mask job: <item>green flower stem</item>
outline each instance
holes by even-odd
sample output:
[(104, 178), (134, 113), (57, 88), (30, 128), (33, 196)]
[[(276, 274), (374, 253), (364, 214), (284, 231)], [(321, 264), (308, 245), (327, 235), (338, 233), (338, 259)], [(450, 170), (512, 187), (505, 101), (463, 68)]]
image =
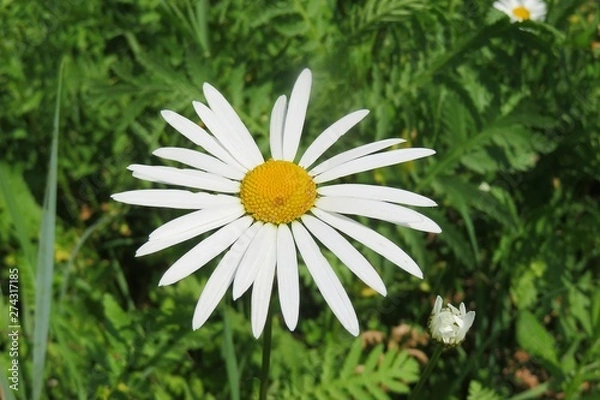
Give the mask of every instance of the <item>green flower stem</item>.
[(266, 400), (267, 396), (267, 392), (269, 381), (270, 357), (271, 352), (272, 332), (272, 311), (270, 306), (269, 309), (264, 332), (263, 345), (263, 349), (262, 366), (260, 387), (260, 391), (259, 400)]
[(430, 375), (438, 361), (441, 354), (444, 348), (443, 344), (438, 343), (435, 348), (434, 352), (427, 365), (416, 386), (409, 396), (409, 400), (413, 400), (417, 399), (420, 392)]

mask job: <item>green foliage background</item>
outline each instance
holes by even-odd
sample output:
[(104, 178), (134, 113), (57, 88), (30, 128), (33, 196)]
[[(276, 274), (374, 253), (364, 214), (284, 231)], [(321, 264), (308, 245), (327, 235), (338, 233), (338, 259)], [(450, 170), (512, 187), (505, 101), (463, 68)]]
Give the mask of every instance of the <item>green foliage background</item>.
[[(270, 110), (278, 94), (289, 93), (296, 75), (306, 66), (313, 70), (314, 84), (302, 146), (306, 147), (329, 123), (355, 109), (370, 108), (371, 115), (338, 143), (332, 152), (388, 137), (405, 137), (409, 145), (435, 148), (437, 155), (428, 159), (362, 174), (356, 180), (406, 188), (434, 198), (440, 207), (424, 211), (440, 224), (444, 233), (432, 236), (384, 224), (370, 224), (406, 249), (422, 267), (426, 279), (417, 281), (363, 248), (389, 288), (387, 298), (375, 297), (334, 258), (329, 257), (354, 302), (363, 330), (381, 331), (389, 339), (395, 326), (404, 323), (423, 331), (436, 294), (477, 311), (475, 324), (462, 347), (444, 353), (422, 398), (448, 399), (547, 398), (598, 398), (600, 374), (600, 229), (600, 5), (594, 0), (550, 0), (547, 22), (512, 24), (487, 1), (431, 0), (292, 1), (192, 0), (66, 0), (59, 2), (0, 0), (0, 141), (1, 151), (0, 243), (3, 333), (8, 323), (8, 270), (19, 268), (20, 348), (20, 391), (7, 390), (8, 342), (4, 333), (0, 339), (2, 378), (6, 398), (31, 399), (38, 379), (43, 399), (192, 399), (251, 398), (257, 389), (261, 346), (250, 334), (247, 301), (224, 301), (203, 329), (191, 331), (193, 307), (211, 270), (204, 271), (171, 287), (155, 287), (161, 275), (191, 243), (137, 260), (132, 256), (151, 230), (176, 215), (169, 211), (125, 207), (109, 200), (110, 193), (149, 186), (131, 178), (125, 167), (132, 163), (156, 163), (150, 152), (161, 146), (191, 146), (160, 119), (159, 111), (168, 108), (193, 118), (191, 100), (203, 100), (202, 82), (211, 82), (232, 102), (264, 151), (268, 148), (267, 128)], [(342, 329), (318, 293), (306, 271), (301, 272), (301, 321), (295, 333), (288, 332), (275, 314), (271, 397), (287, 399), (404, 398), (423, 366), (401, 346), (362, 346)], [(37, 285), (35, 263), (51, 145), (60, 61), (64, 63), (59, 125), (57, 215), (50, 326), (44, 374), (37, 379), (33, 359)], [(539, 379), (534, 385), (518, 378), (517, 370), (527, 370)], [(419, 349), (430, 355), (432, 348), (423, 344)]]

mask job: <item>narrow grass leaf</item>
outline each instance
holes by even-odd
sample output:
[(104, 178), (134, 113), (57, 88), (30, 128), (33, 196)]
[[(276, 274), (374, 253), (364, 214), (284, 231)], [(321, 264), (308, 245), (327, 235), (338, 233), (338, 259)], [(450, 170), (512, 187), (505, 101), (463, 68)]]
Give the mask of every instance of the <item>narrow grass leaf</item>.
[(16, 400), (15, 395), (14, 397), (13, 389), (10, 388), (11, 382), (7, 381), (7, 376), (6, 377), (4, 373), (0, 375), (0, 395), (4, 396), (6, 397), (2, 397), (3, 399), (10, 400)]
[(40, 400), (44, 384), (44, 370), (48, 338), (52, 296), (52, 281), (54, 265), (54, 251), (56, 216), (56, 204), (57, 186), (58, 136), (63, 64), (61, 63), (58, 76), (58, 84), (53, 129), (48, 176), (46, 186), (40, 233), (36, 277), (36, 290), (34, 323), (33, 350), (32, 387), (33, 393), (32, 400)]
[(11, 184), (14, 178), (10, 176), (14, 173), (7, 164), (0, 163), (0, 190), (3, 196), (9, 214), (13, 222), (17, 235), (18, 240), (25, 257), (26, 261), (19, 269), (19, 291), (21, 296), (19, 303), (21, 318), (21, 323), (25, 332), (31, 332), (32, 330), (29, 308), (32, 301), (35, 286), (34, 281), (34, 266), (36, 255), (22, 217), (23, 213), (28, 211), (22, 209), (22, 201), (14, 192), (14, 188)]
[(226, 307), (222, 307), (223, 325), (223, 334), (222, 353), (225, 360), (226, 372), (227, 370), (228, 387), (230, 390), (230, 396), (231, 400), (240, 400), (240, 373), (238, 367), (236, 356), (236, 351), (233, 343), (231, 323), (229, 319), (228, 311)]

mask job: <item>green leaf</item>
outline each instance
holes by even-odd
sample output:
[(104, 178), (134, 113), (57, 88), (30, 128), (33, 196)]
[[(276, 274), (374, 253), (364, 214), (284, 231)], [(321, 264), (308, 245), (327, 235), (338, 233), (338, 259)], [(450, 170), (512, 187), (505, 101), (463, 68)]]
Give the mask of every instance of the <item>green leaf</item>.
[(448, 134), (448, 136), (445, 140), (449, 143), (463, 143), (476, 129), (475, 124), (470, 113), (457, 96), (451, 93), (444, 100), (442, 115), (442, 120)]
[[(298, 387), (298, 382), (295, 386), (306, 398), (335, 398), (378, 399), (382, 400), (390, 398), (388, 392), (397, 393), (408, 393), (408, 384), (414, 382), (418, 379), (418, 363), (405, 352), (392, 349), (385, 351), (383, 345), (378, 345), (366, 354), (362, 348), (361, 340), (357, 339), (351, 344), (349, 353), (342, 347), (335, 346), (337, 355), (345, 357), (344, 365), (341, 371), (332, 363), (323, 361), (323, 353), (328, 353), (327, 349), (320, 350), (317, 354), (316, 363), (311, 369), (318, 369), (313, 372), (318, 379), (318, 384), (312, 381), (303, 383), (303, 388)], [(296, 394), (292, 398), (305, 398)], [(332, 370), (328, 372), (322, 370), (328, 368)], [(360, 355), (365, 360), (362, 364)]]
[(353, 374), (356, 367), (359, 363), (360, 358), (362, 350), (362, 344), (360, 340), (355, 340), (346, 358), (343, 366), (340, 373), (340, 377), (345, 379), (348, 378)]
[(538, 286), (547, 268), (545, 261), (534, 261), (529, 264), (527, 268), (515, 268), (513, 273), (510, 291), (513, 301), (519, 309), (523, 310), (532, 307), (536, 301), (538, 294)]
[(6, 400), (16, 400), (14, 392), (10, 387), (11, 383), (13, 382), (9, 382), (6, 375), (3, 370), (3, 372), (0, 376), (0, 390), (2, 390), (2, 393), (6, 396)]
[(513, 281), (511, 284), (510, 291), (513, 301), (519, 310), (529, 309), (535, 303), (538, 293), (536, 284), (537, 278), (530, 270), (527, 270), (518, 276), (513, 276)]
[(591, 304), (591, 316), (592, 324), (594, 335), (593, 337), (597, 340), (600, 336), (600, 291), (596, 290), (592, 295)]
[(399, 393), (404, 394), (409, 392), (409, 386), (397, 380), (391, 379), (385, 378), (382, 383), (391, 391), (395, 393)]
[(347, 395), (342, 389), (335, 386), (327, 386), (329, 387), (326, 387), (328, 397), (335, 400), (347, 400)]
[(233, 341), (231, 324), (229, 320), (228, 309), (222, 306), (223, 328), (223, 337), (222, 352), (226, 367), (231, 400), (240, 400), (240, 374), (234, 345)]
[(426, 1), (420, 0), (368, 0), (362, 8), (356, 10), (351, 14), (353, 18), (351, 22), (353, 34), (354, 36), (362, 35), (367, 31), (374, 30), (388, 24), (395, 24), (412, 17), (418, 12), (422, 12), (429, 7)]
[(557, 367), (559, 366), (556, 350), (556, 346), (555, 339), (537, 319), (530, 311), (521, 311), (518, 316), (516, 324), (516, 334), (519, 345), (534, 356), (542, 358)]
[(362, 386), (352, 382), (351, 381), (347, 387), (347, 389), (348, 393), (356, 399), (368, 399), (371, 397), (368, 392), (365, 391)]
[(467, 400), (502, 400), (502, 398), (498, 395), (491, 389), (483, 387), (483, 385), (476, 381), (470, 381), (469, 388)]
[(18, 240), (22, 250), (28, 263), (27, 267), (30, 269), (35, 265), (36, 253), (31, 243), (32, 239), (38, 234), (39, 225), (41, 217), (41, 212), (40, 208), (27, 185), (20, 171), (1, 161), (0, 166), (0, 193), (2, 193), (2, 197), (0, 197), (0, 239), (7, 242), (9, 238), (7, 233), (11, 233), (11, 224), (14, 225)]
[(364, 364), (364, 367), (365, 371), (374, 371), (382, 354), (383, 352), (383, 345), (378, 345), (372, 350)]
[(10, 232), (10, 224), (14, 225), (19, 243), (24, 254), (25, 262), (21, 263), (19, 270), (19, 280), (21, 297), (19, 303), (21, 310), (23, 326), (26, 332), (32, 332), (32, 322), (30, 318), (30, 307), (35, 295), (35, 274), (34, 270), (36, 255), (35, 250), (31, 243), (32, 239), (38, 232), (41, 216), (41, 211), (21, 174), (4, 163), (0, 163), (0, 188), (4, 205), (0, 201), (0, 230), (4, 232)]
[(44, 371), (45, 366), (52, 299), (52, 286), (54, 267), (54, 252), (56, 221), (57, 175), (58, 165), (58, 144), (60, 109), (63, 72), (63, 63), (59, 66), (57, 95), (54, 116), (54, 123), (49, 164), (41, 226), (36, 275), (36, 291), (33, 341), (32, 396), (34, 400), (40, 399), (44, 387), (45, 377)]
[(389, 400), (389, 396), (377, 385), (367, 385), (366, 387), (370, 394), (371, 394), (370, 398), (380, 400)]
[(117, 332), (121, 332), (125, 329), (131, 325), (131, 318), (129, 314), (122, 308), (112, 295), (108, 293), (104, 293), (102, 298), (102, 302), (105, 316), (107, 321), (111, 324), (113, 329)]

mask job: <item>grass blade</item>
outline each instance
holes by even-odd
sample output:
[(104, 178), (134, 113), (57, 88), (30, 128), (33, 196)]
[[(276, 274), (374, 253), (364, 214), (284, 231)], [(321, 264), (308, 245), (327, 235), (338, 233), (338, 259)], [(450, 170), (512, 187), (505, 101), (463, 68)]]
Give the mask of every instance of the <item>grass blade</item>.
[(32, 326), (30, 308), (34, 294), (34, 268), (36, 254), (26, 225), (21, 217), (23, 212), (28, 212), (22, 206), (22, 200), (15, 196), (15, 186), (13, 173), (7, 164), (0, 163), (0, 192), (2, 193), (6, 206), (7, 211), (11, 218), (16, 232), (18, 241), (25, 257), (26, 262), (21, 265), (19, 275), (19, 291), (20, 295), (19, 302), (19, 307), (22, 325), (26, 334), (29, 334), (32, 330)]
[(5, 373), (4, 373), (0, 375), (0, 399), (12, 400), (16, 400), (13, 391), (9, 386), (10, 384)]
[(19, 208), (15, 201), (14, 195), (12, 193), (10, 181), (11, 181), (9, 167), (6, 163), (0, 163), (0, 191), (1, 191), (5, 201), (7, 210), (11, 216), (16, 232), (19, 243), (30, 266), (33, 266), (35, 261), (35, 250), (32, 245), (26, 228), (23, 223), (21, 218), (19, 218), (20, 214)]
[(232, 335), (232, 331), (229, 319), (227, 307), (222, 307), (224, 337), (223, 340), (223, 347), (222, 349), (225, 360), (227, 374), (230, 391), (230, 396), (231, 400), (240, 400), (240, 387), (239, 389), (240, 374), (236, 358)]
[(54, 264), (54, 253), (56, 213), (58, 142), (59, 121), (63, 63), (59, 68), (57, 94), (55, 107), (51, 149), (48, 175), (46, 187), (40, 232), (36, 277), (36, 290), (34, 324), (32, 381), (33, 393), (32, 400), (40, 399), (44, 383), (44, 370), (47, 347), (52, 297), (52, 283)]

